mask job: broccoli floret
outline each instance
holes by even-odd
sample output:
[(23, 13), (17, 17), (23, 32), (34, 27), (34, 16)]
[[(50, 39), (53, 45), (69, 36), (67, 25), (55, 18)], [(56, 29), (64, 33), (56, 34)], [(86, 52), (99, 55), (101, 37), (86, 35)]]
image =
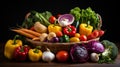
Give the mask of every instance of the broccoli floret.
[(113, 62), (117, 56), (118, 54), (118, 49), (116, 45), (114, 45), (116, 44), (107, 40), (104, 40), (100, 42), (104, 45), (105, 49), (105, 51), (104, 52), (100, 54), (100, 58), (99, 63), (113, 63)]

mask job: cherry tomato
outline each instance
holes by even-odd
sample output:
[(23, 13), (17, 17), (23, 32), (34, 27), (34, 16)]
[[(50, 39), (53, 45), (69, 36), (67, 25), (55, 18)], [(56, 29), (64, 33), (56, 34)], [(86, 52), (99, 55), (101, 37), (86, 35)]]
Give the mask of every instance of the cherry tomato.
[(103, 36), (105, 32), (104, 30), (99, 30), (99, 37)]
[(95, 38), (96, 37), (92, 34), (91, 34), (87, 36), (87, 40), (90, 40)]
[(75, 36), (76, 37), (80, 38), (80, 34), (78, 33), (76, 33)]
[(49, 22), (53, 24), (55, 21), (56, 23), (56, 17), (55, 16), (51, 16), (49, 19)]
[(70, 42), (80, 42), (80, 39), (77, 37), (71, 37), (70, 40)]
[(99, 30), (94, 30), (92, 33), (95, 38), (97, 38), (99, 35)]
[(57, 31), (59, 32), (56, 32), (57, 37), (59, 37), (63, 36), (63, 33), (61, 31)]
[(69, 57), (69, 53), (67, 51), (61, 50), (62, 51), (58, 51), (56, 55), (56, 59), (60, 62), (66, 62), (67, 61)]
[(81, 35), (80, 37), (80, 41), (87, 41), (87, 36), (85, 35)]

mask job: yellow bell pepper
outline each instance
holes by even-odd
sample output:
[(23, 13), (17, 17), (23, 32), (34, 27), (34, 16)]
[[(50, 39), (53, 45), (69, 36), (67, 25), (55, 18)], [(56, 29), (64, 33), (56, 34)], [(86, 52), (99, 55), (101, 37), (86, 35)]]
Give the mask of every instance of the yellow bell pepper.
[(85, 23), (81, 23), (79, 27), (79, 31), (80, 35), (86, 35), (87, 36), (92, 33), (93, 28), (94, 27), (90, 25)]
[(34, 62), (39, 61), (42, 57), (42, 51), (37, 48), (33, 48), (35, 49), (30, 49), (28, 53), (29, 59)]
[(61, 27), (58, 25), (51, 24), (48, 26), (48, 30), (49, 34), (51, 32), (57, 33), (58, 31), (62, 31), (62, 27)]
[(13, 58), (13, 54), (16, 48), (20, 46), (22, 46), (22, 41), (20, 40), (16, 40), (16, 37), (19, 37), (17, 36), (16, 35), (12, 41), (11, 39), (6, 42), (4, 50), (4, 56), (9, 59), (12, 59)]

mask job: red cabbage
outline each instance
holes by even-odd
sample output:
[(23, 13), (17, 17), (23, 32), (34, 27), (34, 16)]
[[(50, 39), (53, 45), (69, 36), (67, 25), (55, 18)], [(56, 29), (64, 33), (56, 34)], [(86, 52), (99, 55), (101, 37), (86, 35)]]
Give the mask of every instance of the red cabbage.
[(104, 48), (103, 44), (98, 41), (92, 41), (87, 44), (87, 48), (89, 52), (101, 53), (104, 52), (105, 48)]
[(71, 24), (74, 22), (74, 16), (71, 14), (64, 14), (59, 17), (58, 18), (58, 23), (61, 24), (59, 25), (63, 27)]
[(87, 61), (89, 57), (88, 56), (88, 52), (86, 48), (83, 46), (75, 45), (71, 47), (70, 51), (70, 55), (73, 62), (81, 62), (82, 63)]

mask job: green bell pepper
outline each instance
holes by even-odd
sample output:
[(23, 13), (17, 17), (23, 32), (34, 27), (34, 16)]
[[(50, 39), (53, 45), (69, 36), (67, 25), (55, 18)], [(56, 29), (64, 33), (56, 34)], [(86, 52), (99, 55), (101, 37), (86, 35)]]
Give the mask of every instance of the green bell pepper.
[(69, 42), (70, 40), (69, 36), (67, 35), (62, 35), (64, 36), (60, 37), (60, 42)]

